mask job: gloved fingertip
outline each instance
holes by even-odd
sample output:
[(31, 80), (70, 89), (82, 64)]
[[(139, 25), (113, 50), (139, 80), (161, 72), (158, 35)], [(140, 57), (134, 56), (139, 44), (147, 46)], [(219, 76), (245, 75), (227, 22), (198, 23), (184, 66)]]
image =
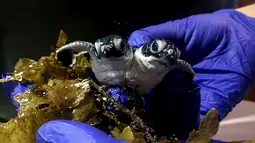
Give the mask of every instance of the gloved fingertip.
[(212, 140), (211, 143), (227, 143), (229, 142), (218, 140)]
[(3, 72), (1, 75), (1, 78), (6, 78), (8, 74), (7, 72)]
[[(218, 140), (212, 140), (211, 143), (229, 143), (224, 141)], [(180, 141), (183, 143), (187, 143), (187, 141), (185, 140)]]
[[(10, 98), (13, 104), (14, 104), (16, 108), (19, 108), (19, 106), (18, 102), (13, 99), (14, 96), (20, 92), (15, 92), (18, 91), (14, 89), (19, 86), (17, 82), (15, 81), (9, 81), (7, 82), (3, 82), (2, 85), (9, 98), (9, 100)], [(2, 78), (6, 78), (9, 74), (6, 72), (2, 73), (1, 76)]]
[(153, 40), (152, 34), (149, 32), (145, 30), (138, 30), (134, 32), (133, 32), (128, 39), (128, 43), (132, 46), (137, 47), (139, 47), (147, 43), (152, 40)]
[[(16, 107), (18, 110), (19, 106), (19, 103), (13, 99), (14, 96), (21, 93), (26, 91), (29, 88), (33, 86), (33, 84), (32, 83), (22, 84), (14, 80), (10, 80), (12, 81), (4, 82), (3, 81), (2, 85), (9, 98), (10, 98), (12, 102)], [(5, 72), (1, 74), (2, 79), (3, 78), (7, 78), (9, 74), (6, 72)]]
[(36, 143), (74, 143), (87, 141), (85, 142), (89, 143), (126, 143), (126, 142), (115, 139), (111, 137), (102, 131), (92, 126), (78, 122), (67, 120), (55, 120), (47, 123), (41, 126), (37, 132), (36, 137)]

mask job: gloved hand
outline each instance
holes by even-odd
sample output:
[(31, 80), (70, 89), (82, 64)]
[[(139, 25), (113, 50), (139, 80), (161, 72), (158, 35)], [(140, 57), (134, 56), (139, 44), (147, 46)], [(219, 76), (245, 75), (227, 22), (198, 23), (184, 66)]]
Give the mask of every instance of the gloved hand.
[(254, 56), (255, 50), (255, 19), (247, 16), (234, 10), (221, 10), (213, 13), (196, 15), (186, 18), (144, 28), (136, 31), (132, 33), (129, 39), (129, 43), (134, 46), (140, 46), (149, 41), (155, 39), (162, 38), (170, 40), (176, 44), (182, 52), (181, 58), (189, 62), (193, 67), (196, 73), (195, 82), (201, 86), (201, 103), (200, 112), (202, 117), (212, 108), (216, 108), (219, 115), (219, 119), (221, 120), (231, 111), (234, 106), (242, 100), (247, 90), (254, 80), (254, 75), (255, 60)]

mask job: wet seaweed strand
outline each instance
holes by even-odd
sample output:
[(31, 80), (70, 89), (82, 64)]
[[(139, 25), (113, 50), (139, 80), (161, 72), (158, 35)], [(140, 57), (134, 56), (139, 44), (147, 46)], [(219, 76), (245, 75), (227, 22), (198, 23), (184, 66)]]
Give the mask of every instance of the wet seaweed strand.
[(98, 85), (98, 84), (91, 80), (89, 80), (89, 84), (97, 90), (98, 90), (102, 97), (106, 99), (108, 104), (110, 104), (115, 107), (114, 109), (122, 112), (128, 116), (132, 120), (134, 125), (139, 128), (145, 133), (144, 138), (145, 136), (146, 142), (151, 143), (155, 143), (157, 139), (157, 137), (152, 135), (156, 132), (154, 130), (146, 125), (140, 117), (133, 113), (128, 109), (124, 106), (119, 103), (111, 96), (106, 93), (103, 87)]

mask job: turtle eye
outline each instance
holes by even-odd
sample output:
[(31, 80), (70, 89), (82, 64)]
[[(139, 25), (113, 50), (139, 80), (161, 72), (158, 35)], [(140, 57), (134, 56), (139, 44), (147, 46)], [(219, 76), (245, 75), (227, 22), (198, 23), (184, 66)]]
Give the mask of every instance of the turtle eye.
[(154, 42), (152, 42), (149, 48), (150, 48), (150, 52), (154, 53), (154, 54), (158, 53), (158, 47), (159, 49), (158, 44), (155, 40)]
[(99, 58), (99, 54), (100, 56), (102, 42), (100, 42), (99, 40), (95, 42), (95, 47), (91, 50), (93, 51), (95, 56)]
[(114, 38), (113, 42), (114, 46), (115, 47), (117, 51), (124, 51), (125, 47), (125, 45), (123, 39), (119, 37), (115, 37), (117, 38)]

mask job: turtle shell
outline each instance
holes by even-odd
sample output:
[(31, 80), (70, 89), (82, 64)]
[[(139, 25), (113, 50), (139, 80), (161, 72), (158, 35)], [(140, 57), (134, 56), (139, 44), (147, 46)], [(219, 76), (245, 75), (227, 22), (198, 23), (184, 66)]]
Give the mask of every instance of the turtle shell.
[(158, 135), (162, 136), (166, 136), (181, 139), (187, 139), (190, 132), (194, 129), (198, 129), (200, 118), (200, 88), (193, 80), (193, 75), (189, 72), (179, 69), (174, 69), (167, 73), (167, 74), (159, 85), (158, 85), (150, 92), (144, 97), (147, 102), (146, 109), (147, 117), (152, 126), (156, 131)]
[[(174, 69), (169, 72), (162, 81), (162, 82), (144, 96), (143, 97), (143, 109), (145, 109), (145, 113), (143, 116), (151, 128), (152, 127), (157, 135), (158, 136), (165, 136), (184, 140), (188, 138), (189, 133), (194, 129), (198, 129), (200, 120), (200, 88), (193, 80), (193, 76), (190, 72), (184, 71), (180, 69)], [(107, 89), (107, 93), (113, 96), (116, 100), (130, 109), (134, 106), (141, 103), (134, 104), (134, 102), (140, 101), (138, 96), (131, 98), (135, 95), (130, 95), (126, 92), (120, 87), (116, 86), (114, 87), (110, 87)], [(107, 109), (111, 110), (112, 106)]]

